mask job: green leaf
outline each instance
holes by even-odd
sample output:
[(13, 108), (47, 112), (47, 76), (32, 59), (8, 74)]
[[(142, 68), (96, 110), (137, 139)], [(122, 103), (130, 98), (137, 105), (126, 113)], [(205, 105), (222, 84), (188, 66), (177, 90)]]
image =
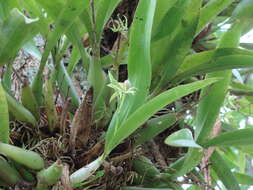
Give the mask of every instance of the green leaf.
[(17, 170), (22, 177), (24, 181), (25, 180), (28, 182), (34, 182), (36, 180), (34, 175), (30, 172), (28, 168), (24, 167), (23, 165), (18, 163), (13, 160), (11, 160), (11, 164), (13, 164), (13, 165)]
[(248, 101), (253, 102), (253, 98), (252, 96), (248, 96), (245, 94), (248, 94), (253, 93), (253, 88), (248, 85), (242, 84), (243, 83), (236, 82), (232, 81), (234, 82), (231, 82), (230, 87), (231, 85), (232, 89), (230, 89), (232, 93), (233, 92), (236, 95), (244, 94), (246, 96), (244, 96)]
[[(171, 35), (177, 28), (177, 26), (181, 24), (180, 21), (181, 21), (184, 14), (185, 14), (184, 10), (185, 10), (189, 2), (184, 0), (177, 0), (175, 4), (168, 10), (154, 32), (152, 39), (154, 41), (159, 40), (167, 36), (167, 35)], [(171, 19), (172, 18), (174, 19)]]
[(38, 153), (20, 148), (15, 146), (3, 143), (0, 142), (0, 153), (1, 153), (12, 159), (17, 162), (26, 166), (29, 168), (36, 170), (39, 170), (43, 168), (44, 166), (44, 162), (43, 160)]
[[(239, 157), (237, 161), (237, 165), (239, 166), (239, 171), (243, 173), (245, 172), (247, 159), (246, 154), (247, 153), (242, 152), (241, 150), (239, 153)], [(237, 154), (236, 156), (238, 156)], [(236, 160), (235, 158), (234, 160)]]
[(198, 34), (211, 20), (227, 7), (235, 0), (211, 0), (201, 9), (200, 14), (200, 19), (198, 24), (197, 33), (195, 34)]
[(3, 20), (7, 19), (10, 14), (12, 8), (17, 7), (17, 1), (15, 0), (7, 0), (9, 1), (4, 0), (0, 0), (0, 21)]
[(1, 115), (0, 124), (0, 142), (8, 143), (9, 141), (9, 117), (7, 101), (5, 95), (5, 93), (2, 87), (1, 82), (0, 85), (0, 117)]
[(245, 128), (247, 129), (242, 129), (224, 133), (216, 137), (211, 139), (203, 144), (204, 147), (217, 146), (233, 146), (248, 145), (253, 144), (253, 137), (252, 139), (253, 132), (253, 128)]
[(192, 185), (191, 187), (187, 188), (187, 190), (201, 190), (201, 187), (196, 185)]
[(136, 89), (135, 95), (127, 95), (123, 104), (122, 108), (119, 112), (119, 114), (114, 114), (113, 118), (111, 122), (107, 133), (107, 137), (113, 135), (117, 127), (117, 122), (123, 122), (128, 115), (144, 103), (149, 92), (149, 88), (151, 80), (151, 68), (150, 47), (151, 33), (154, 13), (155, 11), (156, 0), (147, 1), (149, 0), (143, 0), (139, 2), (135, 15), (138, 19), (134, 19), (131, 30), (130, 39), (130, 43), (128, 61), (128, 74), (129, 86)]
[(228, 167), (226, 162), (225, 162), (220, 154), (215, 151), (214, 151), (210, 159), (211, 163), (212, 163), (211, 166), (214, 170), (216, 174), (219, 178), (220, 182), (221, 180), (223, 184), (224, 184), (227, 189), (232, 190), (240, 190), (239, 184), (238, 183), (235, 177), (232, 173)]
[(134, 146), (140, 145), (146, 141), (150, 140), (162, 132), (175, 124), (177, 120), (176, 114), (175, 114), (171, 113), (173, 114), (168, 114), (161, 116), (157, 118), (152, 119), (147, 122), (144, 128), (140, 129), (137, 133), (135, 143), (134, 141)]
[(253, 11), (252, 13), (253, 5), (253, 1), (251, 0), (242, 0), (237, 6), (234, 11), (233, 10), (232, 16), (231, 18), (243, 20), (241, 19), (248, 19), (253, 17)]
[[(22, 1), (22, 9), (25, 9), (29, 15), (30, 16), (34, 18), (39, 18), (38, 23), (39, 24), (37, 24), (41, 34), (45, 35), (47, 36), (50, 31), (48, 30), (48, 26), (51, 21), (52, 21), (48, 14), (46, 18), (45, 15), (45, 9), (42, 9), (42, 8), (38, 2), (40, 1), (36, 0), (30, 0), (28, 1)], [(59, 9), (63, 6), (57, 6), (53, 8), (55, 9), (54, 10), (59, 8)], [(57, 12), (59, 13), (61, 11), (59, 11)]]
[(52, 78), (49, 78), (48, 80), (47, 78), (44, 84), (43, 92), (44, 98), (44, 107), (46, 114), (48, 123), (48, 127), (50, 132), (53, 133), (58, 124), (58, 120), (59, 121), (56, 109), (54, 97), (54, 92)]
[[(219, 63), (215, 63), (219, 60), (219, 61), (230, 56), (253, 56), (253, 51), (237, 48), (228, 48), (224, 47), (226, 48), (219, 48), (215, 50), (206, 51), (199, 53), (197, 53), (187, 56), (183, 63), (180, 67), (176, 75), (172, 81), (177, 82), (191, 76), (193, 76), (199, 72), (201, 74), (208, 72), (212, 72), (216, 70), (221, 70), (225, 69), (226, 66), (229, 65), (227, 62), (225, 67), (224, 65), (219, 68)], [(238, 66), (232, 64), (232, 65), (228, 67), (235, 68), (240, 66), (236, 65)], [(244, 67), (243, 63), (241, 67)]]
[[(206, 88), (201, 91), (201, 96), (199, 105), (197, 110), (196, 119), (196, 124), (195, 137), (197, 140), (196, 142), (200, 144), (208, 139), (214, 126), (221, 107), (224, 102), (225, 97), (230, 83), (232, 74), (231, 70), (225, 70), (227, 71), (214, 72), (206, 76), (208, 77), (220, 77), (224, 79), (214, 84), (214, 89), (211, 90)], [(222, 36), (220, 43), (218, 48), (231, 48), (238, 47), (241, 34), (243, 27), (243, 23), (237, 22)], [(227, 60), (227, 57), (222, 57), (218, 59), (222, 68), (222, 65), (227, 63), (227, 61), (232, 61), (231, 59)]]
[[(43, 54), (41, 59), (41, 63), (40, 64), (39, 69), (33, 81), (33, 91), (36, 96), (38, 103), (41, 104), (42, 100), (41, 101), (42, 93), (42, 74), (47, 61), (47, 59), (51, 51), (59, 39), (61, 35), (65, 33), (72, 25), (75, 21), (76, 19), (86, 7), (87, 3), (87, 0), (85, 1), (77, 1), (67, 0), (64, 6), (60, 12), (55, 22), (55, 29), (50, 33), (49, 34), (48, 39), (48, 43), (47, 43)], [(42, 5), (44, 1), (39, 0)]]
[(73, 47), (70, 58), (69, 63), (67, 69), (67, 73), (68, 71), (69, 76), (72, 76), (74, 69), (78, 62), (80, 58), (80, 55), (77, 47)]
[[(176, 73), (179, 67), (182, 63), (192, 44), (193, 39), (196, 32), (198, 22), (199, 18), (199, 13), (201, 4), (201, 0), (194, 0), (187, 3), (189, 4), (185, 10), (185, 14), (181, 21), (181, 25), (172, 36), (168, 39), (163, 39), (155, 43), (152, 47), (152, 53), (153, 75), (155, 76), (155, 80), (152, 80), (152, 89), (155, 89), (153, 94), (158, 94), (162, 90), (167, 87), (168, 83)], [(156, 53), (159, 48), (159, 54)]]
[(0, 66), (1, 66), (13, 60), (15, 57), (17, 53), (24, 43), (30, 39), (36, 34), (37, 30), (36, 23), (37, 19), (29, 19), (22, 14), (19, 10), (15, 8), (11, 12), (7, 19), (3, 21), (3, 24), (0, 24), (0, 45), (1, 43), (0, 50)]
[(175, 132), (169, 136), (165, 139), (165, 143), (170, 146), (181, 147), (186, 147), (203, 148), (195, 142), (192, 135), (191, 131), (188, 129), (182, 129), (176, 132)]
[(21, 91), (21, 99), (22, 105), (34, 115), (37, 120), (39, 120), (40, 116), (40, 112), (38, 104), (37, 105), (36, 99), (33, 93), (28, 81), (25, 81), (22, 86)]
[[(38, 5), (40, 9), (43, 8), (48, 14), (48, 16), (52, 17), (55, 21), (56, 19), (59, 15), (59, 14), (64, 7), (64, 2), (60, 0), (50, 1), (35, 0), (36, 4)], [(38, 12), (40, 12), (39, 10)]]
[(22, 48), (25, 50), (23, 51), (25, 51), (31, 55), (35, 58), (39, 60), (40, 60), (42, 56), (41, 53), (38, 48), (37, 48), (34, 40), (31, 40), (27, 42), (27, 44), (26, 42)]
[(88, 72), (90, 61), (90, 57), (87, 53), (84, 47), (83, 46), (82, 41), (80, 40), (82, 33), (82, 29), (79, 23), (77, 22), (73, 24), (72, 25), (68, 31), (67, 30), (66, 34), (69, 39), (73, 44), (79, 51), (83, 64), (83, 66), (86, 72)]
[(235, 172), (233, 172), (233, 174), (237, 180), (239, 184), (244, 185), (248, 185), (252, 186), (253, 184), (253, 176), (248, 175), (243, 173)]
[[(86, 10), (84, 9), (79, 16), (79, 18), (75, 19), (72, 24), (66, 32), (66, 34), (70, 41), (72, 41), (73, 45), (77, 47), (80, 53), (82, 59), (84, 63), (84, 67), (88, 72), (89, 59), (87, 54), (84, 48), (80, 39), (81, 39), (81, 32), (85, 32), (82, 29), (82, 21), (87, 20), (89, 20), (89, 15), (82, 16), (84, 12), (85, 14), (86, 12)], [(37, 0), (41, 7), (43, 7), (49, 15), (51, 17), (56, 21), (58, 19), (59, 13), (64, 7), (64, 6), (63, 2), (59, 0), (51, 1), (47, 1)], [(88, 5), (85, 6), (88, 7)]]
[(201, 64), (191, 68), (176, 76), (174, 80), (175, 81), (179, 81), (190, 77), (193, 76), (205, 74), (218, 71), (228, 70), (240, 68), (246, 68), (253, 67), (253, 56), (245, 55), (231, 55), (229, 56), (223, 56), (215, 59), (215, 57), (212, 61)]
[(66, 98), (70, 97), (71, 99), (71, 106), (72, 108), (76, 108), (79, 107), (80, 103), (81, 103), (80, 98), (72, 81), (71, 78), (68, 73), (63, 63), (62, 62), (57, 64), (54, 71), (54, 75), (56, 76), (56, 80), (60, 90), (61, 94)]
[(155, 166), (150, 159), (147, 158), (143, 156), (141, 156), (139, 157), (132, 162), (134, 171), (135, 171), (140, 175), (151, 177), (153, 178), (160, 174), (160, 172)]
[(182, 157), (175, 161), (170, 164), (168, 168), (166, 168), (165, 173), (171, 176), (173, 173), (181, 168), (185, 161), (185, 156), (182, 156)]
[(190, 148), (184, 158), (179, 160), (180, 161), (176, 162), (174, 166), (172, 164), (171, 168), (173, 169), (176, 168), (172, 174), (171, 177), (172, 179), (176, 179), (176, 178), (184, 175), (191, 171), (199, 164), (200, 164), (201, 160), (203, 156), (204, 155), (202, 150), (197, 148)]
[(9, 111), (15, 118), (16, 119), (20, 121), (29, 123), (36, 127), (37, 123), (37, 122), (35, 118), (29, 110), (28, 110), (14, 98), (6, 92), (5, 93), (6, 98), (8, 105), (8, 109)]
[(2, 81), (3, 88), (9, 93), (11, 93), (12, 77), (12, 64), (10, 63), (8, 64), (7, 64), (5, 69)]
[(14, 186), (23, 179), (21, 177), (20, 175), (16, 169), (10, 166), (10, 164), (6, 161), (2, 159), (0, 159), (0, 171), (1, 169), (0, 177), (1, 183), (2, 181), (7, 184), (9, 185), (7, 186)]
[(45, 169), (44, 169), (37, 173), (37, 177), (38, 181), (39, 181), (37, 185), (41, 185), (50, 186), (55, 185), (60, 178), (61, 178), (63, 169), (62, 163), (61, 165), (59, 161), (57, 161), (54, 163), (49, 167)]
[(157, 96), (141, 106), (134, 112), (130, 115), (124, 123), (122, 123), (117, 132), (115, 136), (114, 133), (107, 133), (105, 152), (108, 154), (111, 150), (115, 147), (127, 137), (131, 135), (135, 130), (143, 124), (154, 114), (165, 106), (184, 96), (193, 92), (209, 85), (215, 82), (217, 82), (217, 79), (210, 79), (206, 80), (200, 81), (185, 85), (181, 85), (167, 91)]
[(241, 146), (237, 146), (236, 148), (237, 148), (242, 152), (246, 154), (248, 156), (253, 157), (253, 146), (251, 145), (245, 145)]
[(150, 45), (152, 26), (155, 9), (157, 0), (142, 0), (139, 4), (136, 11), (134, 20), (131, 28), (130, 41), (129, 53), (128, 58), (128, 79), (130, 83), (133, 87), (137, 89), (136, 95), (130, 97), (127, 104), (131, 108), (127, 108), (132, 111), (139, 107), (145, 100), (148, 94), (151, 80), (151, 64), (150, 49)]
[(177, 1), (178, 0), (173, 0), (169, 1), (165, 0), (160, 0), (156, 2), (158, 3), (157, 4), (154, 17), (154, 21), (153, 25), (152, 34), (154, 34), (154, 31), (157, 31), (157, 27), (159, 26), (161, 22), (164, 17), (168, 12), (175, 4)]
[(253, 43), (240, 43), (240, 46), (247, 49), (253, 50)]
[(96, 13), (96, 33), (98, 41), (96, 42), (99, 42), (101, 38), (102, 32), (104, 28), (105, 25), (111, 16), (111, 15), (116, 7), (120, 2), (122, 0), (100, 0), (98, 6)]

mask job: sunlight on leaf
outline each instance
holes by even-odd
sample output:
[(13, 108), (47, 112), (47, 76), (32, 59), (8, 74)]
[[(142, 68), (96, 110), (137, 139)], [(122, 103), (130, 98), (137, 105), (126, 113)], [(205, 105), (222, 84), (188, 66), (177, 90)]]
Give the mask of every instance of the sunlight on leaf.
[(188, 147), (201, 148), (201, 146), (196, 143), (193, 138), (191, 131), (188, 129), (182, 129), (172, 134), (166, 138), (165, 143), (170, 146), (181, 147)]

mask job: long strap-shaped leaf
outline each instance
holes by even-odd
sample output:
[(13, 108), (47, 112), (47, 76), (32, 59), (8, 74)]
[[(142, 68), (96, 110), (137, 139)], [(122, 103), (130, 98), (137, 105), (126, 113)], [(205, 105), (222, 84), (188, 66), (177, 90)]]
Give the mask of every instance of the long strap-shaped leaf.
[(199, 53), (197, 53), (187, 56), (182, 64), (179, 69), (175, 77), (175, 78), (181, 78), (177, 75), (187, 75), (182, 73), (185, 73), (194, 70), (200, 66), (200, 65), (207, 64), (212, 64), (209, 62), (212, 62), (217, 59), (222, 57), (234, 55), (244, 55), (253, 56), (253, 51), (243, 49), (239, 48), (219, 48), (215, 50), (206, 51)]
[[(80, 34), (79, 28), (83, 25), (80, 25), (81, 21), (87, 19), (85, 18), (90, 16), (86, 15), (86, 17), (82, 18), (80, 18), (81, 20), (75, 19), (72, 24), (68, 29), (66, 32), (66, 34), (69, 39), (78, 49), (80, 53), (81, 57), (83, 61), (84, 67), (86, 71), (88, 70), (89, 60), (89, 58), (84, 48), (80, 39)], [(58, 0), (52, 1), (40, 1), (38, 0), (38, 4), (44, 9), (46, 10), (46, 11), (53, 20), (57, 20), (59, 15), (59, 14), (64, 7), (64, 2)], [(79, 15), (81, 16), (83, 12), (87, 11), (84, 9), (82, 13)], [(41, 15), (37, 15), (40, 16), (41, 18)]]
[(169, 10), (170, 10), (177, 1), (178, 0), (173, 0), (169, 1), (165, 0), (160, 0), (158, 1), (157, 2), (156, 9), (154, 17), (154, 21), (153, 26), (152, 35), (156, 30), (157, 32), (157, 27), (160, 25), (161, 21)]
[(44, 14), (44, 10), (42, 9), (41, 8), (36, 1), (37, 0), (31, 0), (27, 1), (23, 1), (22, 4), (23, 8), (27, 11), (32, 18), (38, 18), (37, 27), (39, 28), (39, 32), (44, 35), (47, 35), (49, 32), (48, 27), (48, 23), (50, 19), (49, 17), (45, 17)]
[(136, 89), (135, 94), (130, 96), (126, 96), (125, 100), (121, 109), (118, 114), (114, 114), (113, 118), (110, 124), (107, 134), (107, 139), (114, 135), (117, 126), (116, 122), (123, 122), (124, 118), (128, 117), (129, 113), (138, 107), (143, 104), (147, 96), (151, 80), (151, 69), (150, 50), (150, 46), (151, 34), (153, 18), (155, 10), (156, 0), (141, 0), (138, 5), (135, 15), (135, 18), (132, 25), (130, 37), (130, 42), (128, 64), (128, 70), (130, 85)]
[(48, 43), (45, 48), (45, 50), (42, 57), (38, 72), (35, 77), (33, 83), (33, 90), (39, 104), (41, 103), (42, 85), (42, 74), (48, 57), (50, 53), (50, 52), (55, 45), (59, 38), (72, 24), (75, 20), (87, 6), (87, 0), (85, 1), (76, 1), (68, 0), (65, 4), (64, 8), (63, 9), (60, 13), (58, 18), (57, 18), (55, 26), (55, 30), (51, 33), (49, 35), (48, 39)]
[(14, 1), (10, 1), (0, 0), (0, 20), (4, 20), (9, 16), (11, 9), (18, 6), (16, 2)]
[(3, 22), (0, 26), (0, 66), (1, 66), (11, 61), (16, 55), (18, 51), (25, 42), (30, 39), (35, 35), (37, 31), (36, 24), (36, 20), (33, 20), (29, 19), (22, 14), (19, 10), (15, 8), (10, 12), (10, 16), (5, 20)]
[(186, 71), (176, 76), (173, 80), (174, 82), (182, 80), (190, 77), (193, 76), (219, 71), (228, 70), (240, 68), (246, 68), (253, 67), (253, 53), (251, 56), (247, 55), (236, 55), (226, 56), (215, 59), (212, 60), (212, 61), (201, 64)]
[[(76, 1), (68, 0), (65, 4), (58, 17), (56, 20), (55, 27), (54, 31), (51, 33), (50, 34), (48, 38), (48, 42), (46, 45), (44, 53), (42, 57), (40, 66), (39, 70), (39, 74), (43, 72), (44, 65), (46, 64), (46, 61), (50, 53), (50, 52), (55, 45), (59, 38), (72, 24), (75, 20), (77, 16), (78, 17), (87, 6), (87, 0), (81, 1)], [(40, 1), (42, 0), (38, 0), (36, 1)], [(43, 2), (39, 2), (42, 3), (43, 5)]]
[(133, 113), (130, 116), (120, 127), (117, 132), (115, 136), (108, 136), (111, 138), (107, 138), (106, 146), (105, 148), (105, 152), (106, 154), (110, 153), (110, 151), (127, 137), (130, 135), (139, 127), (144, 123), (154, 114), (165, 106), (184, 96), (193, 92), (209, 85), (217, 81), (217, 79), (209, 79), (201, 81), (200, 81), (185, 85), (182, 85), (169, 90), (157, 96), (141, 106)]
[(211, 0), (213, 1), (209, 1), (201, 10), (200, 15), (200, 19), (198, 25), (197, 31), (196, 34), (198, 34), (211, 20), (212, 19), (216, 16), (233, 2), (235, 0)]
[[(224, 72), (219, 72), (208, 75), (207, 79), (208, 78), (215, 77), (220, 77), (224, 79), (213, 85), (212, 91), (207, 88), (202, 90), (201, 95), (201, 100), (197, 110), (196, 120), (196, 124), (197, 128), (195, 132), (196, 133), (195, 137), (199, 144), (208, 138), (211, 132), (215, 122), (221, 106), (222, 106), (230, 81), (231, 77), (231, 71), (222, 71)], [(234, 26), (227, 32), (226, 32), (221, 41), (220, 48), (233, 47), (237, 47), (239, 43), (239, 39), (241, 34), (242, 27), (239, 23)], [(184, 159), (189, 161), (183, 163), (180, 169), (176, 171), (172, 176), (175, 177), (182, 176), (190, 171), (201, 161), (201, 157), (192, 161), (191, 157), (195, 157), (200, 153), (193, 149), (189, 149)]]
[(248, 19), (253, 17), (253, 11), (252, 13), (253, 5), (253, 1), (251, 0), (242, 0), (238, 5), (234, 11), (233, 10), (232, 18), (236, 19), (245, 20), (243, 19)]
[(136, 94), (130, 98), (130, 103), (131, 111), (136, 108), (144, 102), (149, 92), (149, 88), (151, 80), (151, 66), (150, 49), (150, 45), (152, 26), (155, 9), (157, 0), (141, 0), (140, 4), (139, 4), (135, 15), (135, 19), (131, 28), (130, 41), (128, 64), (128, 78), (131, 84), (136, 90)]
[[(183, 60), (188, 52), (193, 40), (196, 31), (199, 18), (200, 8), (201, 4), (201, 0), (194, 0), (189, 2), (186, 13), (181, 21), (181, 27), (178, 28), (176, 33), (170, 41), (163, 48), (167, 49), (163, 54), (159, 55), (160, 59), (156, 62), (154, 62), (156, 69), (153, 72), (156, 79), (158, 78), (159, 80), (153, 80), (152, 88), (156, 88), (155, 89), (153, 94), (155, 95), (161, 91), (161, 90), (167, 86), (168, 82), (176, 73)], [(156, 65), (160, 65), (157, 67)], [(156, 47), (159, 48), (161, 47)]]
[(183, 160), (180, 161), (182, 162), (178, 162), (178, 170), (172, 174), (171, 178), (174, 179), (175, 179), (180, 176), (182, 176), (187, 173), (191, 171), (194, 167), (198, 165), (200, 161), (204, 154), (203, 155), (203, 151), (197, 148), (190, 148), (187, 153)]
[(135, 147), (151, 139), (167, 129), (175, 124), (177, 120), (176, 114), (172, 113), (173, 114), (168, 114), (161, 116), (160, 116), (157, 118), (152, 119), (147, 122), (146, 126), (138, 131), (136, 141), (135, 139), (134, 145)]
[(102, 32), (105, 25), (109, 19), (111, 15), (116, 7), (120, 2), (122, 0), (100, 0), (96, 14), (96, 28), (97, 42), (99, 42), (101, 38)]
[(241, 173), (235, 172), (233, 172), (233, 174), (236, 178), (239, 184), (252, 186), (253, 184), (253, 176)]
[(212, 139), (211, 139), (203, 144), (204, 147), (217, 146), (235, 146), (248, 145), (252, 145), (253, 143), (253, 137), (252, 139), (253, 133), (253, 128), (245, 128), (247, 129), (242, 129), (224, 133)]
[(216, 174), (225, 186), (227, 189), (232, 190), (240, 190), (240, 188), (236, 179), (230, 170), (226, 163), (218, 152), (214, 151), (210, 159), (212, 164), (213, 165), (211, 165), (214, 170)]
[[(197, 125), (196, 134), (196, 138), (198, 143), (202, 142), (208, 138), (211, 132), (214, 125), (220, 109), (224, 101), (227, 91), (231, 78), (231, 70), (227, 70), (229, 71), (224, 71), (212, 73), (206, 77), (221, 77), (225, 80), (223, 80), (214, 85), (214, 88), (211, 92), (207, 89), (203, 89), (201, 93), (202, 98), (199, 105), (197, 110), (196, 121), (196, 127)], [(227, 32), (225, 34), (222, 38), (220, 44), (220, 48), (232, 47), (236, 47), (239, 45), (239, 41), (243, 27), (243, 24), (238, 22), (234, 24), (232, 28)], [(223, 60), (222, 64), (226, 64)]]
[(80, 39), (80, 32), (81, 28), (76, 21), (69, 29), (66, 33), (66, 34), (69, 39), (78, 49), (80, 53), (82, 61), (83, 61), (83, 66), (86, 72), (87, 71), (88, 71), (90, 60), (89, 56), (86, 51), (84, 47), (83, 46), (82, 41)]
[[(153, 34), (152, 39), (154, 41), (161, 39), (168, 35), (172, 34), (176, 29), (179, 24), (180, 26), (180, 22), (185, 13), (184, 11), (186, 8), (188, 4), (188, 1), (182, 0), (177, 0), (177, 1), (173, 6), (172, 8), (167, 11), (160, 23), (157, 27)], [(173, 18), (175, 19), (170, 19)]]
[(0, 142), (8, 143), (9, 141), (9, 120), (8, 107), (5, 95), (5, 93), (2, 87), (1, 82), (0, 85), (0, 118)]
[(71, 108), (77, 108), (80, 104), (80, 100), (79, 96), (71, 79), (71, 78), (66, 70), (66, 69), (63, 63), (61, 62), (55, 66), (54, 74), (56, 78), (56, 80), (58, 84), (61, 94), (66, 98), (70, 97), (71, 99)]

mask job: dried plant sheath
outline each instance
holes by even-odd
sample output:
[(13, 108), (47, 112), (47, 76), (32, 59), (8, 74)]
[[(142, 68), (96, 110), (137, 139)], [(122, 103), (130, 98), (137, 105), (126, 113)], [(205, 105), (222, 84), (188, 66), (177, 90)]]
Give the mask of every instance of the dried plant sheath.
[(48, 126), (50, 131), (53, 132), (56, 127), (57, 127), (58, 123), (58, 118), (55, 106), (54, 99), (54, 95), (52, 82), (49, 78), (45, 83), (44, 90), (44, 95), (45, 101), (44, 99), (45, 104), (45, 108), (48, 121)]
[(83, 101), (76, 112), (72, 122), (71, 126), (70, 143), (73, 149), (76, 146), (81, 147), (85, 146), (89, 138), (90, 131), (91, 127), (92, 117), (92, 106), (93, 94), (93, 90), (91, 87), (87, 92)]

